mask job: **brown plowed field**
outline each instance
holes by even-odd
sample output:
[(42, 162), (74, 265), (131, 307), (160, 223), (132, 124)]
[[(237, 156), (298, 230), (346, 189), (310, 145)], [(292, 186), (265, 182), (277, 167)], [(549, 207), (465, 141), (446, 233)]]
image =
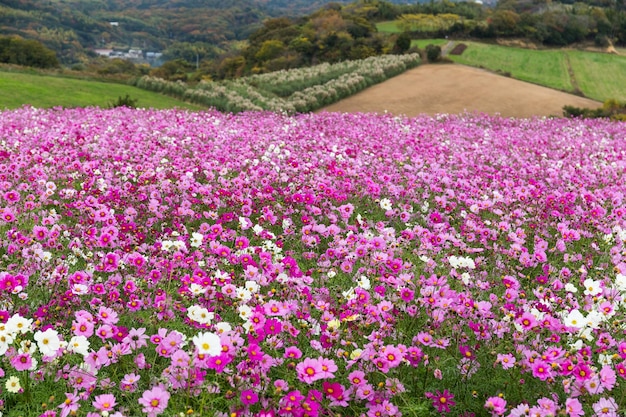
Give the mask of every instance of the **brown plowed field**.
[(443, 64), (441, 65), (422, 65), (418, 67), (322, 109), (318, 111), (339, 112), (389, 113), (400, 115), (413, 116), (425, 114), (476, 112), (508, 117), (561, 116), (563, 106), (567, 105), (593, 108), (601, 106), (599, 102), (495, 74), (484, 70), (456, 64)]

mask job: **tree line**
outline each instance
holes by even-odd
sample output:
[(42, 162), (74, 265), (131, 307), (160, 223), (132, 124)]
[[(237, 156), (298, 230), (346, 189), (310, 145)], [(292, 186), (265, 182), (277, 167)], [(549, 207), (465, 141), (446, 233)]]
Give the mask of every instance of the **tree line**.
[(25, 39), (15, 36), (0, 36), (0, 63), (1, 63), (40, 68), (56, 68), (60, 65), (55, 52), (50, 49), (45, 47), (40, 41)]

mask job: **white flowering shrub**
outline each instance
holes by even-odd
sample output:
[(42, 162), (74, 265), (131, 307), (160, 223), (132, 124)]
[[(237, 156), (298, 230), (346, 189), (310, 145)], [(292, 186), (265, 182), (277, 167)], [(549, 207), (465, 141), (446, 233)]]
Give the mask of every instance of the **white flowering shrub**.
[(193, 88), (180, 81), (172, 82), (149, 76), (144, 76), (137, 81), (136, 86), (148, 90), (155, 91), (174, 96), (191, 102), (216, 108), (221, 111), (234, 112), (267, 110), (291, 113), (312, 111), (333, 103), (358, 92), (374, 84), (379, 83), (419, 64), (420, 60), (417, 54), (407, 55), (387, 55), (371, 57), (361, 60), (346, 61), (334, 64), (326, 63), (311, 67), (280, 71), (246, 77), (233, 81), (210, 82), (202, 81)]

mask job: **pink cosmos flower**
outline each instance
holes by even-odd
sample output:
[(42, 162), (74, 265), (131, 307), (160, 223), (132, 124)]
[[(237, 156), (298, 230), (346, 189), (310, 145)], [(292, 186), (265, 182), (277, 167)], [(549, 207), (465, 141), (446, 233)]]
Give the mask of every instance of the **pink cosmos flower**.
[(78, 395), (71, 393), (65, 393), (66, 399), (57, 407), (61, 409), (60, 417), (67, 417), (71, 413), (77, 411), (79, 407), (78, 403), (79, 399)]
[(240, 398), (241, 400), (244, 405), (249, 405), (254, 404), (258, 402), (259, 398), (258, 394), (252, 390), (247, 390), (241, 391)]
[(322, 366), (318, 359), (306, 358), (296, 366), (297, 376), (301, 381), (309, 384), (320, 379), (324, 378), (323, 373)]
[(140, 405), (144, 406), (142, 409), (143, 412), (148, 414), (148, 417), (154, 417), (162, 413), (167, 407), (170, 398), (170, 394), (162, 385), (158, 385), (149, 390), (145, 391), (142, 396), (138, 401)]
[(593, 374), (593, 372), (589, 366), (584, 363), (580, 363), (575, 366), (573, 370), (573, 374), (575, 377), (577, 381), (586, 381), (586, 380), (591, 378)]
[(112, 394), (101, 394), (103, 395), (96, 396), (92, 404), (97, 410), (101, 411), (105, 411), (109, 412), (113, 410), (116, 404), (116, 397)]
[(334, 374), (338, 369), (337, 365), (335, 364), (334, 360), (328, 358), (320, 357), (318, 360), (321, 370), (321, 374), (320, 378), (334, 378)]
[(583, 408), (583, 407), (579, 400), (575, 398), (568, 398), (565, 403), (565, 409), (569, 417), (579, 417), (585, 414)]
[(453, 407), (456, 403), (453, 401), (454, 395), (446, 389), (442, 393), (438, 389), (435, 393), (429, 392), (425, 393), (426, 397), (432, 400), (432, 405), (436, 408), (439, 413), (446, 413), (450, 412), (450, 407)]
[(610, 398), (601, 398), (595, 403), (594, 403), (592, 407), (597, 417), (617, 417), (618, 415), (619, 408), (617, 404), (613, 398), (609, 397)]
[(353, 386), (359, 386), (364, 384), (367, 383), (367, 380), (364, 372), (360, 370), (354, 370), (356, 371), (352, 371), (348, 376), (348, 379)]
[(492, 396), (494, 397), (489, 397), (485, 403), (484, 407), (491, 412), (492, 416), (498, 416), (503, 414), (506, 410), (506, 406), (507, 402), (502, 398), (497, 396)]
[(533, 376), (543, 381), (544, 381), (553, 375), (551, 367), (548, 363), (542, 360), (537, 360), (533, 363), (532, 368)]
[(516, 360), (514, 356), (512, 354), (508, 353), (509, 354), (498, 354), (496, 363), (500, 363), (503, 369), (508, 369), (512, 368), (515, 364)]
[(335, 399), (337, 399), (341, 397), (345, 390), (343, 386), (340, 384), (336, 382), (332, 382), (324, 381), (322, 384), (323, 391), (326, 395)]
[(33, 363), (30, 354), (26, 353), (22, 353), (15, 356), (11, 358), (10, 362), (13, 367), (18, 371), (23, 371), (28, 370), (32, 367)]
[(302, 356), (302, 352), (298, 348), (294, 346), (291, 346), (284, 350), (286, 351), (285, 352), (284, 357), (288, 359), (300, 359)]

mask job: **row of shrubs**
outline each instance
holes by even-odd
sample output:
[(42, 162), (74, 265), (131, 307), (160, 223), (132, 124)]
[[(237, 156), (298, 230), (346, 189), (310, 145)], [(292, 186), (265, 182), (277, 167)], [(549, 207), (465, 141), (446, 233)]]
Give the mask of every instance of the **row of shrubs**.
[(618, 121), (626, 121), (626, 102), (622, 103), (614, 99), (609, 99), (603, 103), (603, 106), (595, 109), (587, 108), (580, 108), (573, 106), (563, 106), (563, 115), (566, 117), (599, 118), (609, 118)]
[(282, 111), (289, 113), (313, 111), (354, 94), (370, 86), (383, 81), (420, 64), (420, 58), (418, 54), (407, 55), (387, 55), (370, 57), (362, 60), (346, 61), (335, 64), (323, 64), (312, 67), (287, 70), (241, 78), (233, 81), (203, 81), (192, 87), (181, 81), (173, 82), (150, 76), (145, 76), (138, 79), (135, 85), (140, 88), (165, 94), (198, 104), (228, 112), (254, 111), (259, 110)]

